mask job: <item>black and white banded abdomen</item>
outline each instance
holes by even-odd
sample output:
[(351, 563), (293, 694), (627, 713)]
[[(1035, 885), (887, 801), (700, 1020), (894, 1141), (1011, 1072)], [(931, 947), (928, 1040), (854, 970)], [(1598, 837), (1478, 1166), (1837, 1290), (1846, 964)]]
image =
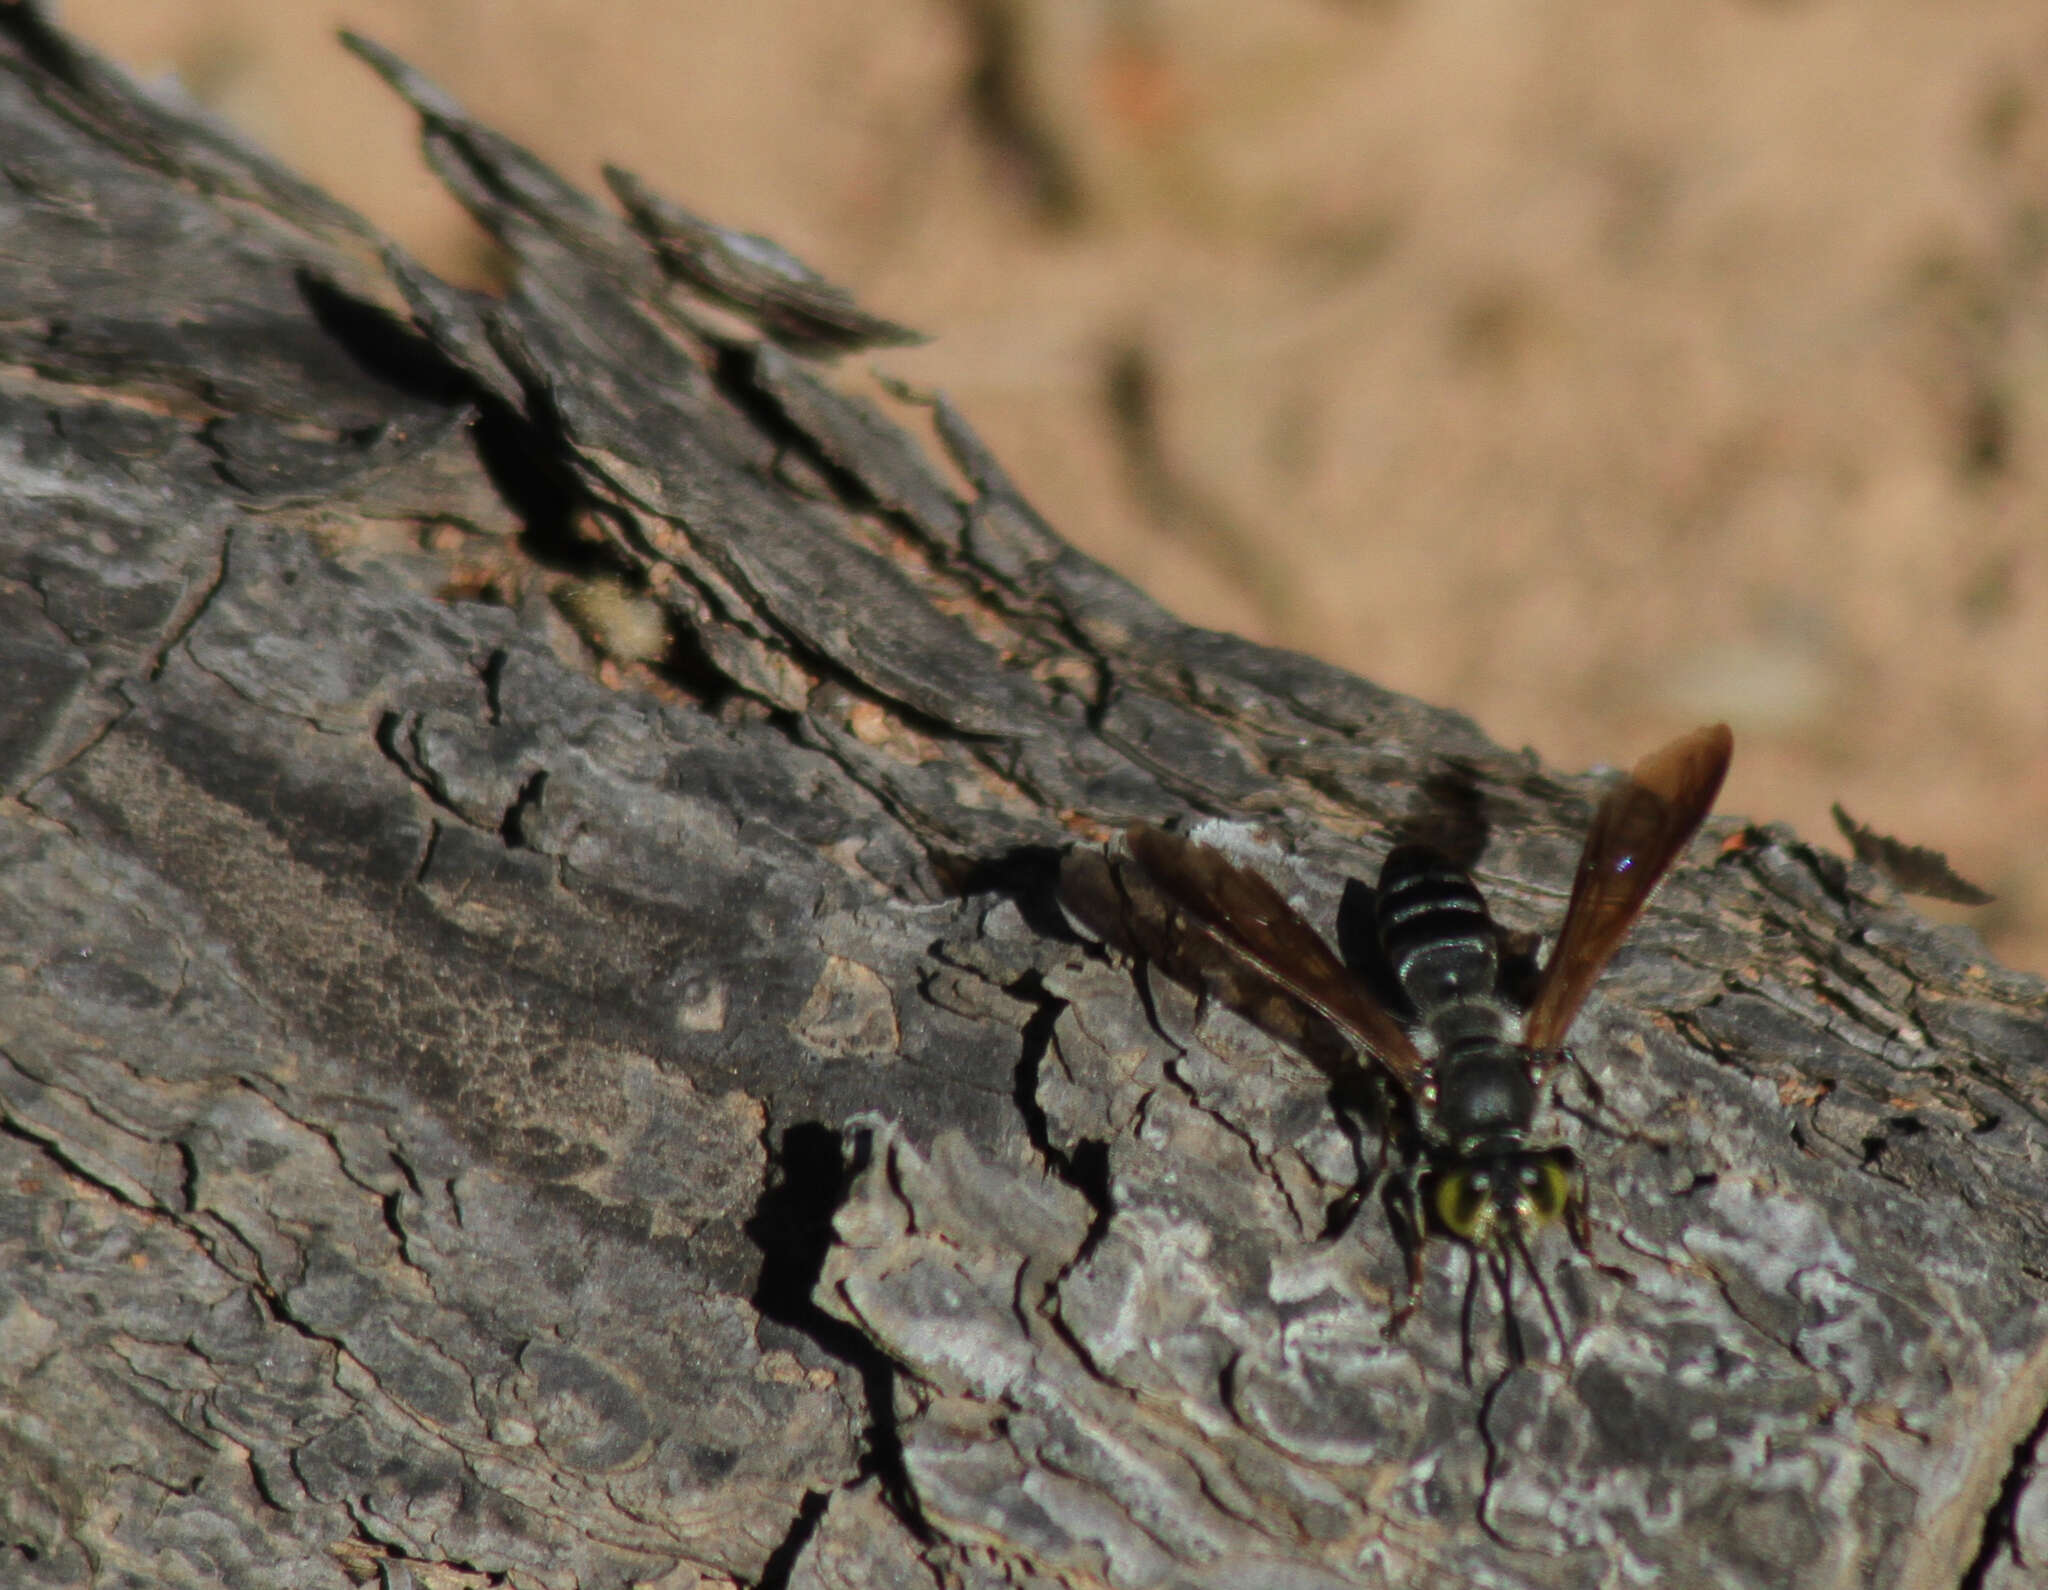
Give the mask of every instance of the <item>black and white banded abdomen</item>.
[(1404, 844), (1390, 853), (1381, 871), (1376, 900), (1376, 924), (1380, 945), (1389, 967), (1416, 1016), (1426, 1023), (1431, 1011), (1471, 1001), (1495, 1002), (1499, 972), (1499, 935), (1479, 891), (1466, 872), (1432, 848)]

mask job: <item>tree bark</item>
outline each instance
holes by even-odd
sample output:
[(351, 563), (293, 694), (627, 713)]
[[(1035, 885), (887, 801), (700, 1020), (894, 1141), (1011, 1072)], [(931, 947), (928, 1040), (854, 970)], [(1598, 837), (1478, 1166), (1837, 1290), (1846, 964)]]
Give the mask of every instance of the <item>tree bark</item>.
[(1075, 933), (1056, 904), (1060, 854), (1137, 820), (1220, 819), (1321, 925), (1402, 827), (1452, 813), (1487, 838), (1480, 878), (1510, 929), (1553, 929), (1597, 787), (1491, 746), (1470, 724), (1300, 657), (1186, 627), (1058, 539), (947, 406), (927, 408), (956, 474), (805, 357), (901, 337), (783, 255), (682, 213), (617, 173), (629, 225), (369, 45), (357, 46), (421, 113), (427, 157), (517, 268), (501, 299), (448, 286), (236, 140), (78, 51), (27, 5), (0, 5), (0, 173), (6, 180), (0, 512), (0, 1581), (25, 1585), (1533, 1585), (2019, 1586), (2048, 1555), (2034, 1456), (2048, 1403), (2048, 1020), (2041, 986), (1910, 913), (1878, 875), (1772, 831), (1716, 820), (1602, 983), (1544, 1126), (1588, 1165), (1600, 1270), (1548, 1241), (1538, 1251), (1568, 1338), (1511, 1365), (1490, 1293), (1463, 1325), (1464, 1260), (1439, 1241), (1423, 1310), (1395, 1340), (1381, 1330), (1404, 1260), (1376, 1203), (1324, 1236), (1356, 1163), (1328, 1082), (1283, 1043)]

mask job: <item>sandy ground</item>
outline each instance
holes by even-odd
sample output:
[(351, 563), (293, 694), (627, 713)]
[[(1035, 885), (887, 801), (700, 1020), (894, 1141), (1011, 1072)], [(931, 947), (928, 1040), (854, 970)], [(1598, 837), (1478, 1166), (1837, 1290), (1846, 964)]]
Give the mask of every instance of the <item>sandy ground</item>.
[(63, 20), (137, 73), (166, 75), (448, 273), (486, 279), (490, 251), (420, 166), (409, 116), (331, 36), (343, 22), (378, 38), (579, 181), (614, 159), (704, 215), (771, 235), (935, 342), (876, 363), (954, 395), (1060, 529), (1193, 619), (1309, 651), (1478, 719), (1493, 736), (1569, 766), (1621, 761), (1703, 718), (1727, 716), (1740, 744), (1724, 805), (1837, 845), (1828, 806), (1949, 857), (2001, 900), (1965, 913), (2003, 960), (2048, 970), (2048, 9), (2035, 0), (1553, 0), (1541, 6), (1421, 0), (606, 0), (190, 0), (176, 7), (70, 0)]

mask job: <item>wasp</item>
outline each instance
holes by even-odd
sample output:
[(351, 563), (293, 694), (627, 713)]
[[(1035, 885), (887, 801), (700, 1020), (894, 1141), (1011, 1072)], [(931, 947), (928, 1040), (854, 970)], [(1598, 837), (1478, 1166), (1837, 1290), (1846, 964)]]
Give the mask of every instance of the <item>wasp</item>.
[[(1375, 1090), (1403, 1159), (1385, 1191), (1406, 1248), (1409, 1289), (1386, 1326), (1391, 1335), (1415, 1312), (1424, 1286), (1426, 1245), (1433, 1231), (1457, 1240), (1488, 1266), (1498, 1285), (1513, 1359), (1523, 1358), (1510, 1285), (1515, 1260), (1534, 1280), (1560, 1347), (1565, 1333), (1527, 1244), (1536, 1230), (1561, 1223), (1580, 1253), (1592, 1257), (1584, 1178), (1571, 1147), (1538, 1140), (1536, 1121), (1550, 1082), (1569, 1055), (1564, 1040), (1588, 995), (1658, 885), (1713, 806), (1732, 756), (1732, 733), (1717, 723), (1695, 730), (1648, 755), (1604, 797), (1593, 820), (1557, 940), (1524, 1004), (1504, 987), (1503, 937), (1468, 871), (1429, 846), (1397, 845), (1384, 863), (1375, 896), (1374, 927), (1390, 997), (1383, 999), (1262, 875), (1204, 844), (1147, 824), (1128, 830), (1126, 862), (1076, 851), (1062, 871), (1062, 899), (1080, 921), (1227, 1002), (1316, 1057), (1317, 1041), (1333, 1033), (1346, 1065), (1392, 1084)], [(1467, 1287), (1467, 1351), (1472, 1290)]]

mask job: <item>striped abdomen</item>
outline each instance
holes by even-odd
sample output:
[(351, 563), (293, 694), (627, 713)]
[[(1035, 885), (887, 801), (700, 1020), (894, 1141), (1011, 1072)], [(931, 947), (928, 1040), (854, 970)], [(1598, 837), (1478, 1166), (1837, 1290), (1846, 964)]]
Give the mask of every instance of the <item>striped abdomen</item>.
[(1376, 907), (1378, 937), (1389, 967), (1416, 1016), (1427, 1027), (1435, 1010), (1469, 1001), (1495, 1003), (1499, 969), (1498, 935), (1481, 895), (1465, 871), (1434, 850), (1418, 845), (1403, 845), (1389, 855), (1380, 874)]

